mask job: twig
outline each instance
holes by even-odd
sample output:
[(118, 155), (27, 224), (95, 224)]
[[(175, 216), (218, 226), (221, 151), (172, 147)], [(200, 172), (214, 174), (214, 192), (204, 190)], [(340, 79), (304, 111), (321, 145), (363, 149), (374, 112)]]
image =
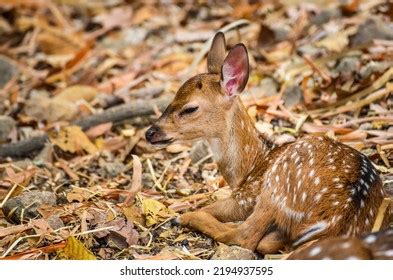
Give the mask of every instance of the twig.
[[(161, 110), (165, 109), (172, 99), (172, 97), (165, 96), (163, 97), (150, 100), (136, 100), (128, 104), (123, 104), (109, 109), (99, 114), (94, 115), (82, 118), (74, 122), (73, 124), (82, 127), (83, 131), (87, 129), (102, 123), (111, 122), (115, 124), (130, 118), (149, 115), (154, 113), (154, 107), (157, 107)], [(43, 148), (48, 139), (47, 133), (44, 135), (32, 138), (15, 143), (2, 145), (0, 147), (0, 159), (7, 157), (25, 157), (35, 151)]]

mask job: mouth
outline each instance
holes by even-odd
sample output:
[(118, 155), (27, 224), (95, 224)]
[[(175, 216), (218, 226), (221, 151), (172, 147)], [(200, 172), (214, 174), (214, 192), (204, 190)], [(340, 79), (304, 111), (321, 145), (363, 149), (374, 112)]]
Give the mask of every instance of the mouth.
[(174, 139), (172, 138), (168, 138), (170, 139), (166, 139), (157, 141), (152, 141), (149, 143), (155, 146), (166, 146), (174, 142)]

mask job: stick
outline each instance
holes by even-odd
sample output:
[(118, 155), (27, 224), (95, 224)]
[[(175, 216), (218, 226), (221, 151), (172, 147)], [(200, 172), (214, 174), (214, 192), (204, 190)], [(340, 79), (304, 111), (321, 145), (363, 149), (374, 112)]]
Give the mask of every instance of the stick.
[[(84, 130), (85, 130), (102, 123), (110, 122), (117, 124), (124, 120), (136, 117), (149, 115), (155, 113), (154, 108), (157, 107), (161, 110), (165, 109), (172, 99), (172, 97), (161, 97), (150, 100), (136, 100), (131, 103), (113, 107), (101, 113), (76, 120), (73, 124), (80, 126)], [(35, 151), (43, 148), (48, 139), (48, 135), (44, 133), (44, 135), (32, 138), (15, 143), (2, 145), (0, 147), (0, 159), (8, 157), (25, 157), (29, 154)]]

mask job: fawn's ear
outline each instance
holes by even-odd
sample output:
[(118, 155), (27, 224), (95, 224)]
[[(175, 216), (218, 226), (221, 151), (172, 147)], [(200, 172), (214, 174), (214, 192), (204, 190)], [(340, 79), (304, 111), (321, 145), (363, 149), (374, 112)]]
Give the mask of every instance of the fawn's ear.
[(242, 92), (244, 89), (247, 83), (249, 75), (249, 64), (248, 55), (246, 47), (242, 44), (237, 44), (232, 48), (227, 56), (224, 61), (221, 71), (221, 85), (224, 90), (228, 96), (233, 96)]
[(220, 74), (221, 68), (223, 64), (225, 57), (226, 48), (225, 37), (223, 33), (222, 32), (218, 32), (214, 37), (212, 43), (207, 59), (207, 65), (208, 71), (209, 73)]

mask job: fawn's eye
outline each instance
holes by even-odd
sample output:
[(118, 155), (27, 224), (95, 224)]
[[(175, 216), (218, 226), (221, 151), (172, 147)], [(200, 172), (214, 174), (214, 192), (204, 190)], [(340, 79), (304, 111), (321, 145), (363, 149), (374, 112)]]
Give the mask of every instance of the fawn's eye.
[(188, 115), (193, 113), (197, 111), (199, 107), (200, 106), (197, 106), (193, 107), (189, 107), (184, 109), (180, 112), (180, 116)]

